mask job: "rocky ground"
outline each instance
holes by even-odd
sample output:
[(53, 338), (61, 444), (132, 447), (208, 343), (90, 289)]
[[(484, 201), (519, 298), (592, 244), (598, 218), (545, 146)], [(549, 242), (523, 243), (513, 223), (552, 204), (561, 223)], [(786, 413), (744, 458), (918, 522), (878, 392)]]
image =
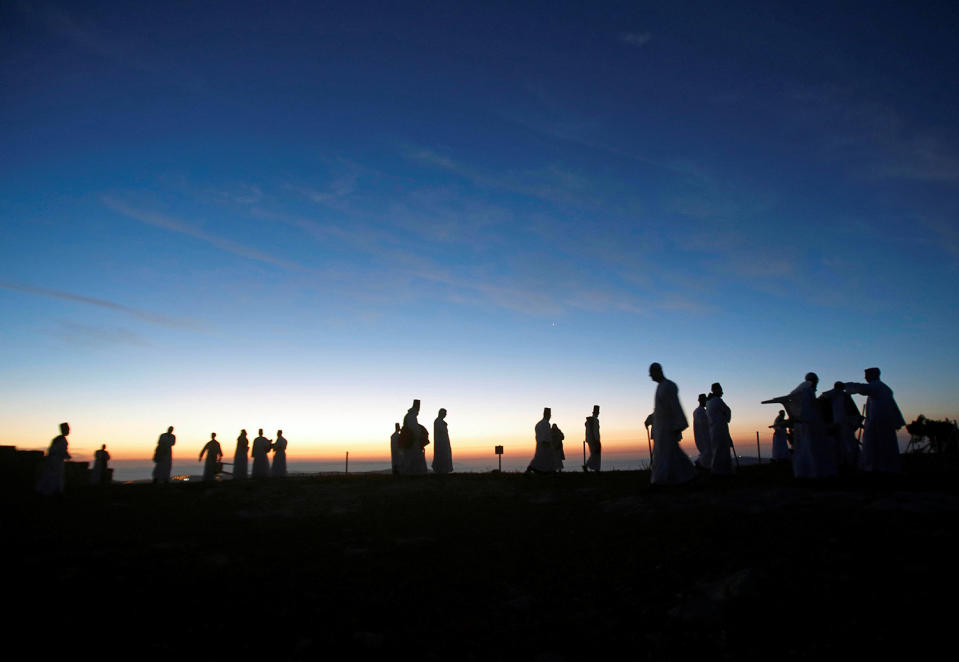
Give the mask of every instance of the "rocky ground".
[(486, 659), (493, 657), (557, 660), (582, 658), (677, 659), (694, 654), (722, 658), (806, 658), (853, 651), (858, 655), (909, 651), (924, 657), (953, 640), (959, 501), (957, 465), (927, 457), (908, 458), (906, 475), (897, 480), (876, 482), (857, 477), (822, 485), (797, 485), (780, 466), (745, 467), (735, 478), (676, 489), (650, 490), (648, 472), (555, 475), (477, 474), (399, 478), (367, 475), (213, 484), (123, 485), (75, 490), (57, 501), (19, 492), (4, 493), (2, 526), (6, 601), (14, 614), (4, 618), (4, 630), (36, 647), (121, 654), (172, 655), (266, 654), (275, 659), (313, 659), (348, 650), (355, 657), (388, 657), (404, 651), (426, 659)]

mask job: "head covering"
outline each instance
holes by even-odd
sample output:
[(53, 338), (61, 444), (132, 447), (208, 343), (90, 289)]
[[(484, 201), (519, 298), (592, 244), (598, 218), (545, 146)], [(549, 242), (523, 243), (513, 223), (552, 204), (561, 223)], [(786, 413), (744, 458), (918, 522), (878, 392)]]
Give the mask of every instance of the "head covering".
[(817, 382), (818, 384), (819, 379), (817, 374), (813, 372), (810, 372), (805, 375), (805, 380), (808, 381)]
[(420, 401), (419, 399), (415, 399), (414, 398), (412, 407), (415, 408), (420, 408)]
[(877, 367), (873, 367), (865, 370), (865, 377), (867, 380), (874, 379), (878, 379), (880, 375), (880, 369)]
[(551, 410), (549, 407), (545, 407), (543, 411), (544, 418), (545, 417), (547, 417), (551, 415)]
[(594, 405), (593, 408), (593, 414), (595, 415), (599, 414), (600, 410), (600, 406), (598, 405)]
[(717, 382), (711, 384), (711, 391), (715, 393), (715, 392), (722, 389), (721, 384)]

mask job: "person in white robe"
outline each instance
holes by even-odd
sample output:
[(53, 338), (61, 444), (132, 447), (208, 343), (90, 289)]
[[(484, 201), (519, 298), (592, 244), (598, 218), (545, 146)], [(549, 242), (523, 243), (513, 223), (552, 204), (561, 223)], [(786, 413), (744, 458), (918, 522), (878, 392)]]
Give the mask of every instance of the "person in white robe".
[(870, 368), (865, 370), (866, 383), (845, 383), (846, 393), (867, 395), (866, 411), (859, 464), (861, 470), (867, 472), (878, 472), (897, 473), (901, 471), (899, 444), (896, 432), (906, 424), (891, 389), (879, 379), (880, 375), (880, 368)]
[(712, 464), (711, 443), (710, 436), (709, 421), (706, 407), (707, 399), (706, 394), (702, 393), (698, 395), (699, 406), (693, 411), (693, 422), (694, 442), (700, 454), (697, 463), (702, 469), (709, 470)]
[(277, 436), (275, 442), (272, 443), (273, 457), (271, 468), (271, 475), (274, 477), (287, 477), (287, 457), (286, 453), (288, 444), (288, 441), (283, 437), (282, 430), (277, 430)]
[(107, 482), (108, 470), (108, 466), (110, 455), (106, 450), (106, 445), (102, 444), (100, 449), (95, 452), (94, 457), (94, 463), (91, 475), (91, 484), (98, 485)]
[(786, 410), (780, 410), (773, 424), (769, 427), (774, 430), (772, 442), (772, 457), (773, 461), (789, 461), (792, 457), (788, 446), (787, 431), (787, 427), (785, 418)]
[(263, 436), (263, 429), (258, 429), (258, 436), (254, 440), (252, 446), (251, 453), (253, 461), (251, 473), (251, 478), (266, 478), (269, 476), (270, 466), (268, 454), (271, 448), (271, 441)]
[(176, 438), (173, 433), (174, 427), (170, 426), (167, 431), (159, 436), (153, 459), (155, 466), (153, 472), (153, 483), (169, 483), (172, 468), (172, 448), (176, 442)]
[(390, 439), (391, 465), (392, 472), (395, 476), (401, 473), (403, 462), (402, 456), (403, 450), (400, 445), (401, 435), (400, 423), (395, 422), (395, 430)]
[(555, 453), (553, 447), (552, 433), (549, 420), (551, 416), (551, 409), (547, 407), (543, 411), (543, 418), (534, 426), (535, 440), (535, 449), (534, 456), (526, 469), (526, 473), (551, 473), (555, 471), (556, 467)]
[(683, 431), (688, 427), (688, 422), (682, 409), (678, 396), (678, 386), (673, 382), (665, 378), (661, 365), (653, 362), (649, 369), (650, 378), (657, 383), (652, 424), (655, 442), (653, 453), (651, 471), (651, 484), (681, 484), (692, 480), (696, 474), (693, 464), (679, 446)]
[(766, 401), (764, 403), (780, 402), (785, 405), (793, 422), (793, 453), (792, 460), (794, 477), (802, 479), (815, 479), (835, 476), (838, 471), (836, 454), (832, 443), (828, 438), (816, 399), (816, 391), (819, 379), (815, 373), (810, 372), (805, 376), (805, 380), (786, 396)]
[(220, 443), (216, 439), (216, 433), (211, 433), (211, 438), (204, 446), (199, 455), (198, 461), (203, 461), (204, 455), (206, 456), (204, 467), (202, 480), (206, 482), (214, 481), (218, 472), (220, 460), (223, 454)]
[(243, 428), (237, 438), (233, 467), (233, 477), (240, 480), (248, 478), (248, 459), (249, 443), (247, 431)]
[(402, 473), (409, 475), (422, 475), (427, 473), (427, 466), (425, 456), (425, 446), (429, 443), (425, 429), (418, 422), (418, 416), (420, 409), (420, 399), (415, 399), (412, 406), (404, 417), (401, 439), (404, 450), (404, 469)]
[(555, 470), (561, 472), (564, 467), (563, 463), (566, 459), (563, 442), (565, 438), (564, 434), (554, 422), (551, 426), (550, 432), (552, 441), (555, 465)]
[(60, 434), (51, 441), (43, 465), (41, 475), (36, 485), (37, 492), (46, 496), (60, 495), (64, 492), (65, 474), (65, 461), (71, 459), (68, 449), (67, 437), (70, 432), (69, 423), (60, 423)]
[(729, 475), (733, 472), (731, 456), (732, 443), (728, 425), (731, 419), (731, 411), (722, 398), (723, 390), (719, 383), (713, 383), (711, 387), (712, 396), (706, 403), (706, 409), (709, 427), (711, 458), (710, 470), (715, 475)]
[(592, 415), (586, 418), (585, 425), (585, 440), (589, 450), (589, 457), (583, 468), (584, 471), (590, 471), (599, 472), (601, 469), (601, 449), (599, 416), (600, 410), (599, 405), (594, 405)]
[(438, 412), (438, 416), (434, 421), (433, 453), (432, 468), (435, 473), (444, 474), (452, 472), (453, 468), (450, 441), (448, 431), (448, 425), (445, 419), (447, 415), (447, 409), (441, 408)]
[(844, 382), (835, 382), (833, 389), (825, 392), (820, 396), (827, 400), (832, 419), (831, 431), (835, 439), (839, 464), (847, 470), (855, 471), (858, 467), (859, 459), (859, 443), (856, 437), (856, 433), (862, 422), (862, 418), (855, 403), (850, 395), (844, 391)]

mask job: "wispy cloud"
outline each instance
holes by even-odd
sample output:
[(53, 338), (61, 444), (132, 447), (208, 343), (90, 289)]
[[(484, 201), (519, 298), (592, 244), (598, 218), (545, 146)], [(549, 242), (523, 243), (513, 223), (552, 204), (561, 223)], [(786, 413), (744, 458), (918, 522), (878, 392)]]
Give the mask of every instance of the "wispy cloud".
[(959, 259), (959, 221), (952, 219), (947, 220), (943, 218), (924, 218), (919, 222), (930, 231), (935, 238), (938, 244), (955, 258)]
[[(959, 182), (959, 140), (953, 130), (916, 123), (892, 106), (869, 98), (851, 89), (829, 87), (793, 89), (789, 94), (792, 121), (809, 127), (818, 136), (824, 135), (823, 150), (829, 159), (850, 161), (852, 175), (864, 179), (922, 181), (955, 185)], [(824, 124), (832, 128), (830, 133), (824, 133), (820, 127)]]
[(105, 195), (102, 199), (107, 207), (122, 215), (145, 224), (192, 237), (209, 244), (221, 250), (238, 256), (272, 265), (286, 270), (302, 272), (308, 271), (305, 267), (292, 261), (281, 259), (269, 254), (218, 235), (206, 231), (192, 224), (149, 210), (133, 207), (124, 202)]
[(66, 344), (83, 346), (89, 348), (103, 348), (114, 349), (118, 346), (124, 345), (138, 347), (148, 347), (152, 344), (141, 335), (123, 327), (107, 327), (84, 324), (71, 321), (62, 321), (53, 333)]
[(619, 37), (622, 42), (635, 47), (642, 47), (649, 43), (652, 38), (652, 34), (648, 32), (629, 32), (625, 33), (621, 33)]
[(0, 287), (9, 290), (27, 294), (86, 304), (126, 314), (151, 323), (170, 328), (185, 329), (198, 331), (202, 328), (195, 323), (153, 313), (112, 301), (60, 290), (49, 289), (18, 283), (0, 281)]

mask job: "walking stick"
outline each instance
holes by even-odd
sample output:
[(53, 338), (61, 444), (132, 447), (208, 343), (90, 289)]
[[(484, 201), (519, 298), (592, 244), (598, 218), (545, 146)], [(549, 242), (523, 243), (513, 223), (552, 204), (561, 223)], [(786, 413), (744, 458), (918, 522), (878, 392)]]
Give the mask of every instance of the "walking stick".
[(857, 432), (857, 445), (861, 446), (861, 441), (862, 432), (864, 428), (864, 423), (866, 415), (866, 404), (864, 404), (862, 410), (862, 414), (863, 420), (860, 424), (859, 428)]
[(735, 448), (730, 435), (730, 444), (733, 455), (736, 461), (737, 471), (740, 467), (740, 463), (738, 458), (738, 454), (735, 449)]
[(648, 426), (646, 427), (648, 446), (649, 446), (650, 468), (651, 470), (652, 466), (653, 457), (652, 454), (653, 450), (651, 444), (650, 430)]

